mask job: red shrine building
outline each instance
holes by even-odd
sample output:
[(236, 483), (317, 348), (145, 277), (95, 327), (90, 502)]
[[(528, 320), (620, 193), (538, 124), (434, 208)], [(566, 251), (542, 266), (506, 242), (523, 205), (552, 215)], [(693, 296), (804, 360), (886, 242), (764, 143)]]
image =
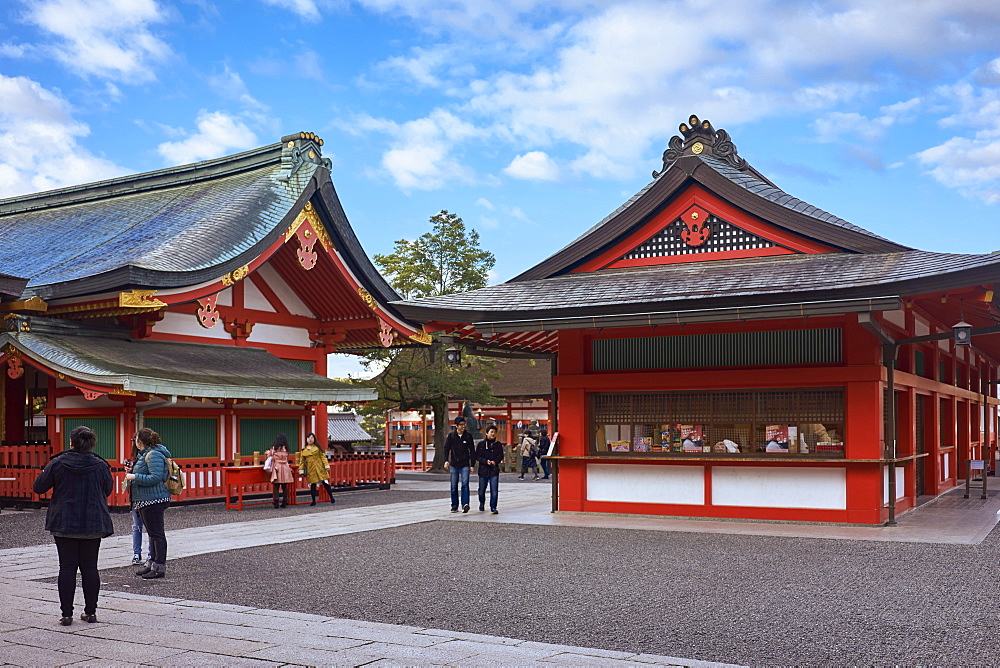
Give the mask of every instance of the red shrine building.
[[(127, 457), (131, 435), (143, 424), (157, 431), (182, 464), (219, 462), (266, 450), (277, 432), (285, 432), (295, 449), (310, 431), (326, 444), (327, 405), (375, 399), (374, 390), (327, 379), (326, 359), (329, 352), (429, 342), (429, 336), (388, 303), (400, 299), (369, 262), (347, 220), (331, 181), (330, 163), (321, 156), (322, 140), (310, 133), (298, 133), (271, 145), (217, 160), (0, 201), (0, 390), (0, 465), (12, 465), (39, 443), (62, 450), (73, 427), (85, 423), (98, 433), (97, 453), (114, 462)], [(188, 487), (202, 483), (189, 474)]]
[(460, 294), (390, 304), (401, 314), (470, 347), (555, 354), (554, 385), (558, 509), (570, 511), (878, 524), (958, 484), (971, 460), (992, 460), (996, 451), (996, 391), (1000, 312), (995, 301), (1000, 255), (945, 254), (912, 249), (881, 237), (785, 193), (740, 156), (728, 134), (693, 116), (670, 141), (651, 183), (611, 214), (555, 254), (506, 283)]

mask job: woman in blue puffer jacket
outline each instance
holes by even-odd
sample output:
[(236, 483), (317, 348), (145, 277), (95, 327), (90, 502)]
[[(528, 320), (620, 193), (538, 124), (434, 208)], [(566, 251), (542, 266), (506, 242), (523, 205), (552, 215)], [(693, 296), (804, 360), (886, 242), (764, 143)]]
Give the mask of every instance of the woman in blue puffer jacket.
[(132, 498), (133, 508), (138, 511), (147, 532), (149, 542), (150, 560), (135, 573), (147, 580), (165, 577), (167, 545), (164, 524), (164, 512), (170, 504), (170, 494), (164, 486), (169, 474), (168, 459), (171, 455), (168, 449), (161, 443), (159, 435), (150, 429), (144, 428), (138, 431), (135, 437), (136, 443), (140, 449), (131, 473), (125, 475), (132, 489)]

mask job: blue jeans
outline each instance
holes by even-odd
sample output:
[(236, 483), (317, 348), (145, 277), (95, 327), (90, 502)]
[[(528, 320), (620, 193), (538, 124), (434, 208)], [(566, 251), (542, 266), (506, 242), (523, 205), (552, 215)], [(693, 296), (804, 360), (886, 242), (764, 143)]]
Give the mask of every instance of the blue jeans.
[(461, 478), (461, 505), (469, 505), (470, 495), (470, 488), (469, 484), (470, 478), (470, 467), (460, 467), (450, 466), (451, 508), (455, 509), (459, 507), (459, 494), (458, 490), (459, 478)]
[(132, 528), (132, 545), (134, 554), (141, 556), (142, 548), (142, 543), (143, 523), (138, 511), (134, 509), (131, 510)]
[(497, 508), (498, 498), (498, 490), (499, 474), (489, 477), (479, 475), (479, 484), (478, 493), (479, 503), (481, 508), (485, 506), (485, 493), (487, 485), (490, 487), (490, 510), (494, 512)]

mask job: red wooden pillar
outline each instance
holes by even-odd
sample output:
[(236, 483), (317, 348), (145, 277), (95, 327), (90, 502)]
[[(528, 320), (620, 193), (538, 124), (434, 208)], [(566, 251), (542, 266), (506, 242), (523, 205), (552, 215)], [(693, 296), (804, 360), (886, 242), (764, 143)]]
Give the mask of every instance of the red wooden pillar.
[(924, 439), (925, 449), (928, 455), (925, 459), (925, 492), (934, 495), (942, 493), (944, 480), (941, 449), (940, 408), (940, 396), (933, 392), (925, 398), (924, 413)]
[[(845, 388), (845, 455), (847, 459), (881, 459), (883, 454), (883, 382), (848, 382)], [(852, 521), (866, 521), (859, 518), (870, 517), (869, 522), (879, 521), (883, 504), (883, 474), (881, 465), (867, 466), (849, 466), (847, 472), (847, 509)]]
[[(917, 398), (913, 388), (907, 388), (896, 393), (897, 405), (897, 452), (899, 456), (905, 456), (914, 455), (916, 448), (916, 402)], [(914, 462), (906, 463), (905, 488), (902, 495), (909, 499), (916, 499), (916, 467)]]
[(8, 372), (8, 368), (0, 368), (0, 379), (5, 385), (5, 413), (3, 417), (5, 425), (5, 441), (23, 441), (25, 437), (25, 409), (26, 394), (25, 375), (22, 370), (21, 375), (16, 378), (11, 378)]

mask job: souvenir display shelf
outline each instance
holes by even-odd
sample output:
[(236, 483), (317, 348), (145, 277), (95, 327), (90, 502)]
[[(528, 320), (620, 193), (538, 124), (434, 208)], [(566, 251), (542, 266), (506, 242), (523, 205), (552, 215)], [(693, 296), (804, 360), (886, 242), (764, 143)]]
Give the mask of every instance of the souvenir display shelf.
[(844, 394), (842, 388), (803, 388), (799, 389), (682, 392), (592, 393), (590, 399), (592, 434), (591, 453), (612, 456), (689, 456), (693, 454), (741, 457), (798, 456), (832, 458), (844, 458)]

